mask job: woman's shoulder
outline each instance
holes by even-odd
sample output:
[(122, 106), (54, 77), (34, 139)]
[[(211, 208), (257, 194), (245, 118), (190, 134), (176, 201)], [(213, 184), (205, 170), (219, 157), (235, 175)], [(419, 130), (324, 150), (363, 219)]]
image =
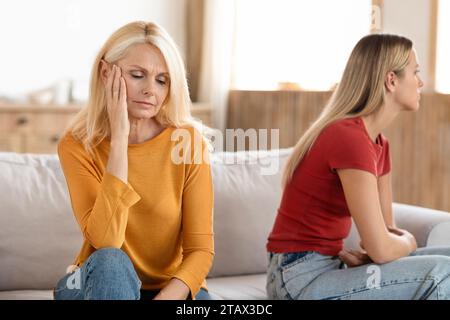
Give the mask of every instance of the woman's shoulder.
[(202, 139), (203, 135), (200, 128), (192, 124), (184, 124), (178, 127), (170, 127), (172, 137), (178, 137), (182, 136), (184, 139), (187, 135), (191, 139), (189, 140), (193, 142), (197, 139)]
[(186, 130), (190, 132), (192, 134), (196, 133), (197, 134), (201, 134), (199, 129), (193, 124), (189, 123), (185, 124), (184, 124), (177, 128), (176, 129)]
[(362, 125), (362, 119), (359, 117), (356, 117), (352, 118), (348, 118), (336, 120), (330, 123), (324, 130), (324, 132), (333, 133), (331, 134), (340, 133), (349, 133), (353, 134), (356, 133), (360, 134), (364, 134), (363, 128)]
[(84, 147), (82, 142), (70, 132), (66, 132), (60, 139), (57, 146), (57, 150), (59, 155), (63, 154), (64, 153), (68, 153), (74, 155), (82, 155), (83, 157), (87, 155), (87, 153)]
[(81, 142), (76, 138), (74, 136), (72, 133), (73, 132), (66, 132), (60, 139), (58, 143), (58, 148), (70, 146), (74, 146), (81, 145)]
[(327, 146), (341, 146), (346, 144), (359, 145), (370, 145), (368, 136), (363, 126), (362, 119), (358, 117), (359, 118), (352, 118), (340, 119), (332, 122), (326, 126), (318, 136), (318, 140), (323, 144), (323, 143)]

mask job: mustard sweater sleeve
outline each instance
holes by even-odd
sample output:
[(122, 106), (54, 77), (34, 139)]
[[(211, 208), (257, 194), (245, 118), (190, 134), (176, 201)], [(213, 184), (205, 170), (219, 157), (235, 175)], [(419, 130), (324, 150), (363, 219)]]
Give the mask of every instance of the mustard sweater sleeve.
[[(214, 254), (213, 231), (213, 189), (211, 169), (210, 170), (209, 159), (205, 159), (199, 164), (194, 163), (187, 165), (187, 171), (182, 198), (182, 228), (183, 250), (183, 259), (179, 268), (174, 277), (183, 281), (190, 289), (192, 299), (194, 299), (206, 277), (211, 267)], [(207, 147), (203, 144), (203, 150)]]
[(58, 154), (60, 161), (66, 180), (75, 217), (82, 231), (84, 238), (96, 249), (107, 247), (111, 247), (120, 248), (125, 240), (125, 233), (128, 217), (128, 209), (140, 200), (140, 196), (135, 192), (131, 186), (124, 183), (119, 179), (112, 175), (106, 172), (102, 175), (92, 159), (83, 148), (81, 144), (74, 140), (74, 138), (69, 135), (63, 138), (58, 145)]

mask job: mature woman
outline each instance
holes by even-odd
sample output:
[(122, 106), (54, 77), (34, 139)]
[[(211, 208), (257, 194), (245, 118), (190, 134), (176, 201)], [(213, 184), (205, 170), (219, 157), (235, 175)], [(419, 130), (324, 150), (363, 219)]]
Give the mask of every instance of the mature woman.
[[(396, 227), (392, 212), (391, 166), (388, 141), (381, 133), (401, 111), (415, 111), (419, 109), (420, 90), (423, 84), (419, 76), (417, 58), (411, 41), (401, 36), (378, 34), (363, 37), (352, 51), (341, 80), (330, 101), (320, 116), (299, 140), (285, 169), (283, 195), (274, 226), (268, 240), (269, 264), (267, 291), (270, 298), (275, 299), (450, 299), (450, 248), (417, 249), (414, 236), (407, 231)], [(361, 237), (362, 251), (343, 250), (343, 240), (348, 236), (352, 217)]]
[[(198, 158), (199, 154), (208, 156), (203, 139), (197, 145), (195, 137), (200, 135), (190, 117), (190, 103), (183, 62), (172, 39), (161, 27), (153, 23), (133, 22), (122, 27), (110, 37), (100, 51), (94, 63), (91, 78), (89, 103), (77, 116), (59, 143), (58, 152), (70, 194), (73, 211), (85, 239), (71, 271), (59, 281), (54, 291), (55, 299), (208, 299), (205, 280), (213, 260), (213, 242), (212, 219), (213, 198), (211, 172), (208, 159)], [(184, 147), (180, 148), (180, 137), (186, 139), (186, 132), (189, 139), (184, 141)]]

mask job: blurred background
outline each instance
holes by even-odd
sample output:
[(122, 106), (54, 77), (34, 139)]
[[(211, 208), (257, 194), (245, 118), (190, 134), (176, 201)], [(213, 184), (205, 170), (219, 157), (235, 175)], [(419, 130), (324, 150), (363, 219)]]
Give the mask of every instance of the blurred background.
[[(267, 148), (291, 148), (323, 107), (339, 80), (351, 49), (362, 36), (375, 32), (403, 34), (413, 40), (419, 59), (421, 76), (425, 83), (419, 112), (412, 114), (402, 114), (384, 134), (390, 139), (393, 164), (394, 201), (450, 211), (450, 0), (129, 0), (125, 1), (113, 0), (17, 0), (0, 2), (0, 36), (2, 43), (0, 66), (0, 151), (35, 153), (54, 153), (61, 134), (68, 122), (83, 106), (87, 100), (91, 67), (97, 52), (112, 32), (128, 22), (142, 20), (157, 22), (169, 32), (179, 47), (186, 64), (194, 115), (207, 125), (223, 132), (227, 129), (279, 129), (279, 142)], [(236, 150), (235, 144), (226, 142), (224, 149)], [(244, 143), (244, 149), (266, 147)]]

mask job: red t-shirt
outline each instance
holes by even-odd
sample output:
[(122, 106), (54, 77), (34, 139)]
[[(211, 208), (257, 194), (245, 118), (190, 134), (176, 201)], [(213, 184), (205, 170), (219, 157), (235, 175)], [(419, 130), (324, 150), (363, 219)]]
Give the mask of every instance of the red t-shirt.
[(335, 121), (322, 130), (311, 149), (299, 164), (294, 173), (291, 182), (286, 186), (274, 225), (267, 244), (267, 250), (271, 252), (288, 252), (315, 251), (327, 255), (337, 255), (343, 246), (343, 240), (348, 236), (351, 225), (351, 217), (346, 202), (342, 186), (336, 169), (350, 168), (368, 171), (378, 177), (388, 173), (391, 168), (388, 141), (382, 134), (378, 136), (375, 143), (370, 139), (362, 119), (360, 117)]

